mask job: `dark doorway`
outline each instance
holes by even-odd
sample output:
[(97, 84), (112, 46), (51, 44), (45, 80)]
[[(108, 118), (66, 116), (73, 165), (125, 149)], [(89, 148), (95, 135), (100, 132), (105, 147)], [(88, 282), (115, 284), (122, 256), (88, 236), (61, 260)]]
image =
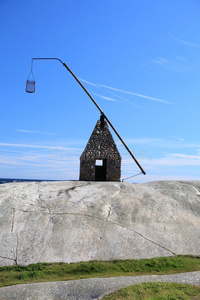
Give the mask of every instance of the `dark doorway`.
[(107, 163), (106, 159), (102, 160), (96, 160), (95, 169), (95, 181), (106, 181), (106, 169)]

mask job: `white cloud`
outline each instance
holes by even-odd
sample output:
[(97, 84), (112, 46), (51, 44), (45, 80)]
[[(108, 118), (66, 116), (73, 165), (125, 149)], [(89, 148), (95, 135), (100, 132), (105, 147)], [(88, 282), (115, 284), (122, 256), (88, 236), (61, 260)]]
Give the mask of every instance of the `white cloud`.
[(176, 56), (172, 58), (167, 60), (162, 58), (159, 58), (151, 60), (151, 63), (153, 63), (160, 67), (164, 68), (171, 71), (178, 72), (183, 72), (190, 71), (197, 68), (197, 62), (195, 61), (188, 61), (184, 58), (179, 56)]
[(175, 58), (180, 61), (186, 63), (188, 62), (186, 58), (181, 56), (178, 56), (178, 54)]
[(153, 166), (151, 167), (160, 166), (158, 167), (165, 166), (171, 167), (178, 166), (192, 166), (199, 167), (200, 165), (200, 155), (188, 155), (180, 153), (166, 153), (164, 157), (158, 158), (154, 158), (149, 160), (147, 159), (141, 159), (141, 161), (144, 165), (145, 166)]
[(115, 96), (116, 97), (122, 100), (135, 106), (139, 108), (143, 108), (142, 107), (134, 103), (133, 102), (126, 99), (112, 92), (107, 90), (108, 93)]
[(134, 178), (127, 180), (124, 181), (127, 182), (131, 182), (140, 183), (144, 183), (154, 181), (175, 181), (173, 180), (181, 181), (196, 180), (198, 179), (194, 176), (190, 175), (181, 175), (165, 174), (167, 175), (159, 174), (148, 174), (144, 176), (138, 176)]
[(171, 38), (172, 38), (176, 41), (186, 46), (193, 47), (198, 47), (199, 49), (200, 45), (199, 43), (197, 43), (188, 41), (180, 39), (171, 34), (170, 33)]
[[(136, 155), (136, 158), (147, 174), (142, 181), (149, 181), (151, 176), (157, 176), (161, 181), (161, 177), (164, 176), (170, 180), (176, 180), (177, 178), (181, 178), (187, 180), (193, 180), (191, 179), (199, 180), (200, 172), (198, 172), (200, 165), (200, 151), (196, 149), (195, 153), (188, 154), (182, 153), (166, 153), (161, 157), (148, 158), (147, 156)], [(136, 174), (140, 171), (130, 156), (127, 155), (122, 158), (122, 177), (124, 178)], [(134, 156), (136, 154), (133, 152)]]
[(0, 158), (0, 164), (16, 165), (32, 166), (47, 167), (51, 166), (48, 164), (32, 163), (28, 163), (17, 160), (13, 160), (9, 158), (8, 160), (7, 160)]
[(47, 132), (39, 131), (35, 131), (20, 129), (15, 129), (15, 131), (27, 133), (35, 133), (40, 134), (51, 135), (55, 135), (55, 133)]
[(175, 65), (175, 63), (179, 63), (177, 62), (181, 63), (180, 62), (185, 64), (186, 63), (188, 62), (185, 57), (180, 56), (176, 55), (175, 58), (172, 58), (167, 60), (161, 57), (156, 58), (158, 59), (151, 60), (151, 62), (164, 66), (168, 66), (168, 68), (171, 64), (171, 67)]
[(94, 93), (92, 94), (95, 95), (105, 100), (117, 102), (119, 102), (119, 101), (113, 98), (108, 97)]
[(85, 83), (95, 87), (100, 88), (98, 84), (95, 84), (91, 82), (85, 80), (81, 78), (78, 78), (79, 80)]
[(138, 139), (125, 139), (125, 142), (129, 145), (140, 144), (144, 144), (158, 147), (167, 148), (199, 148), (200, 146), (200, 142), (187, 142), (182, 138), (177, 139), (179, 140), (174, 140), (158, 138), (140, 138)]
[(167, 104), (171, 104), (171, 103), (165, 100), (161, 99), (148, 96), (132, 92), (116, 88), (100, 84), (102, 85), (99, 86), (109, 89), (123, 93), (129, 94), (135, 96), (147, 99), (153, 101), (159, 102)]
[(157, 142), (161, 143), (166, 140), (162, 139), (156, 138), (139, 138), (137, 139), (126, 139), (126, 142), (129, 144), (144, 144), (157, 143)]
[[(130, 181), (134, 182), (139, 180), (141, 182), (166, 178), (168, 180), (183, 179), (187, 180), (198, 179), (196, 175), (200, 165), (200, 143), (191, 143), (180, 140), (173, 141), (165, 139), (153, 138), (142, 138), (140, 139), (134, 139), (126, 140), (127, 144), (139, 145), (132, 152), (140, 164), (147, 174), (148, 175), (133, 177)], [(13, 174), (17, 174), (17, 169), (20, 169), (21, 174), (28, 174), (26, 175), (21, 175), (21, 178), (30, 178), (29, 174), (31, 174), (30, 170), (33, 170), (34, 178), (55, 179), (78, 179), (79, 173), (79, 158), (83, 149), (81, 148), (60, 147), (37, 145), (0, 143), (0, 150), (5, 148), (10, 149), (11, 147), (11, 152), (6, 154), (4, 150), (2, 151), (0, 156), (1, 172), (1, 177), (5, 177), (6, 172), (10, 169), (12, 169)], [(122, 179), (136, 174), (140, 172), (138, 167), (125, 149), (124, 150), (122, 161)], [(160, 158), (161, 153), (160, 148), (158, 155), (152, 158), (149, 158), (149, 145), (152, 146), (174, 149), (163, 154)], [(175, 146), (181, 149), (187, 148), (187, 153), (179, 149), (176, 154), (174, 150)], [(192, 149), (188, 155), (188, 149), (190, 148), (196, 148), (194, 152)], [(12, 152), (15, 146), (19, 151)], [(190, 170), (195, 170), (195, 172), (190, 172)]]
[(177, 158), (192, 159), (198, 159), (199, 160), (200, 159), (200, 155), (192, 155), (177, 153), (171, 153), (169, 154), (168, 155), (168, 156)]
[(155, 59), (152, 59), (151, 62), (152, 63), (162, 68), (175, 72), (184, 72), (191, 71), (197, 69), (199, 69), (199, 63), (198, 58), (193, 57), (195, 56), (190, 57), (190, 59), (186, 59), (184, 56), (176, 55), (174, 56), (169, 58), (169, 56), (167, 59), (162, 57), (159, 57)]
[[(147, 159), (140, 159), (139, 161), (146, 173), (146, 175), (140, 175), (129, 179), (124, 181), (143, 183), (141, 182), (146, 182), (158, 180), (199, 180), (199, 176), (197, 176), (197, 172), (193, 170), (199, 168), (200, 164), (200, 156), (198, 159), (188, 158), (184, 160), (180, 159), (177, 157), (171, 158), (173, 157), (165, 157), (161, 158), (157, 158), (149, 160)], [(131, 158), (122, 160), (122, 179), (129, 177), (129, 176), (138, 175), (140, 172), (139, 168), (136, 166)], [(198, 166), (196, 163), (198, 160)]]
[[(69, 149), (73, 149), (68, 147), (68, 151), (62, 151), (57, 148), (56, 149), (57, 152), (52, 151), (48, 152), (49, 148), (42, 149), (38, 148), (36, 151), (35, 147), (34, 149), (23, 149), (23, 152), (15, 154), (7, 154), (0, 155), (1, 174), (0, 177), (6, 177), (8, 170), (12, 170), (12, 177), (21, 178), (56, 179), (77, 179), (79, 173), (79, 163), (80, 151), (74, 151), (70, 152)], [(77, 176), (74, 176), (75, 173)]]
[(166, 104), (171, 104), (171, 103), (165, 100), (153, 97), (148, 96), (146, 95), (140, 94), (133, 92), (125, 90), (120, 89), (113, 87), (101, 84), (95, 84), (80, 78), (79, 77), (80, 81), (82, 81), (88, 84), (96, 87), (101, 88), (117, 91), (118, 92), (127, 94), (142, 98)]
[(168, 61), (166, 59), (162, 58), (158, 57), (160, 58), (154, 59), (156, 60), (151, 60), (152, 62), (160, 65), (167, 64), (168, 64)]
[(50, 146), (38, 145), (22, 144), (18, 144), (4, 143), (0, 143), (0, 146), (16, 147), (31, 148), (49, 149), (51, 149), (56, 150), (54, 149), (61, 150), (80, 150), (80, 148), (70, 148), (66, 147), (54, 146)]

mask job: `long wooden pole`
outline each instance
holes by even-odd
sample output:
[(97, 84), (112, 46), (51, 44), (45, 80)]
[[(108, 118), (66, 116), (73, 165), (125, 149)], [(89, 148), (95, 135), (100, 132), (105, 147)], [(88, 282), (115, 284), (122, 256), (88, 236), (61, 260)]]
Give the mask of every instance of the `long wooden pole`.
[(145, 175), (146, 173), (142, 167), (136, 159), (129, 148), (124, 141), (117, 131), (108, 118), (100, 107), (94, 99), (83, 85), (80, 81), (66, 64), (67, 63), (61, 62), (63, 61), (57, 58), (32, 58), (32, 60), (39, 60), (50, 59), (54, 59), (60, 61), (63, 65), (70, 73), (79, 84), (85, 92), (93, 102), (98, 109), (107, 121), (111, 127), (122, 143), (133, 159), (137, 165), (140, 169), (143, 174)]

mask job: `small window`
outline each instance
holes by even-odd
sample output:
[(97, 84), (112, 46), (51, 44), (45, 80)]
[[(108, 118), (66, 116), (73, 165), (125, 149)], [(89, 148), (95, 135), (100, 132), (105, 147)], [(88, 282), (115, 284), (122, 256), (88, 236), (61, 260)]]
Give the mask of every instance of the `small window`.
[(96, 166), (103, 166), (103, 160), (96, 160), (95, 163)]

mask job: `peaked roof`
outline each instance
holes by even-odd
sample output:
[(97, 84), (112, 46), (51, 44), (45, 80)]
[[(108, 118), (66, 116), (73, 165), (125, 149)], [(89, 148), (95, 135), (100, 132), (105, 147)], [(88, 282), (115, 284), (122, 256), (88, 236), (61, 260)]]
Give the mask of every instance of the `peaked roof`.
[(104, 119), (104, 126), (105, 127), (101, 128), (101, 122), (102, 121), (98, 120), (96, 125), (85, 148), (80, 158), (81, 159), (85, 160), (94, 159), (105, 159), (107, 158), (115, 160), (121, 160), (121, 157), (113, 138), (109, 129), (107, 122)]

